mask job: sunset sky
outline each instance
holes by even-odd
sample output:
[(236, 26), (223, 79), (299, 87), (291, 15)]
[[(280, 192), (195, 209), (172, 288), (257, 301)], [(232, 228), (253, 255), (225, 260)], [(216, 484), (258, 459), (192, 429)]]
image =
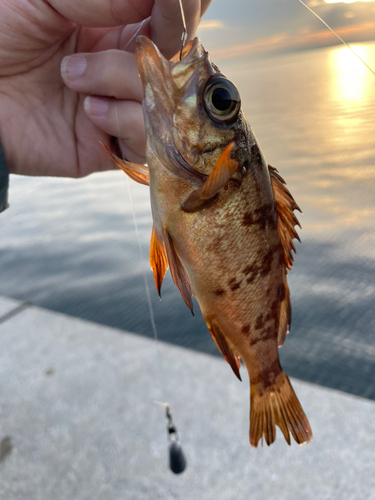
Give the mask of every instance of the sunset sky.
[[(202, 25), (198, 33), (205, 45), (210, 47), (210, 53), (216, 60), (230, 57), (295, 50), (307, 49), (340, 43), (329, 30), (317, 19), (297, 0), (213, 0), (211, 5), (203, 20)], [(360, 1), (354, 0), (341, 1), (337, 0), (305, 0), (305, 3), (327, 22), (346, 42), (353, 42), (375, 40), (375, 0)]]

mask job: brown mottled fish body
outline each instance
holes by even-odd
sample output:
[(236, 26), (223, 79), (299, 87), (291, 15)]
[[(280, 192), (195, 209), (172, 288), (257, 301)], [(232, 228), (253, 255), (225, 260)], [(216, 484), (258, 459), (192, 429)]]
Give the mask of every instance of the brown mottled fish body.
[(291, 434), (299, 444), (310, 441), (312, 434), (306, 417), (285, 373), (279, 363), (278, 348), (283, 342), (290, 323), (290, 307), (286, 273), (292, 264), (293, 238), (298, 236), (293, 227), (298, 222), (293, 213), (297, 206), (276, 170), (268, 166), (249, 124), (241, 111), (238, 92), (211, 61), (198, 39), (186, 44), (181, 62), (176, 56), (171, 62), (164, 59), (150, 40), (142, 36), (137, 42), (136, 56), (145, 92), (143, 105), (146, 125), (150, 191), (154, 226), (151, 243), (150, 257), (158, 292), (168, 266), (175, 282), (188, 306), (192, 311), (192, 294), (196, 297), (208, 327), (218, 347), (239, 379), (240, 357), (244, 361), (251, 379), (250, 441), (255, 447), (263, 436), (269, 445), (276, 437), (275, 425), (280, 427), (289, 444)]

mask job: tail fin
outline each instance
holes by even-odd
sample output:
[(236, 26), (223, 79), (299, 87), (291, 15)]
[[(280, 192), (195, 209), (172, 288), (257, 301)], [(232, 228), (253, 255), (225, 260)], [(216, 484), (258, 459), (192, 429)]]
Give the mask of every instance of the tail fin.
[(312, 432), (307, 418), (300, 404), (288, 378), (283, 370), (276, 378), (274, 384), (266, 388), (260, 394), (259, 385), (251, 385), (250, 433), (250, 442), (252, 446), (257, 447), (259, 440), (265, 438), (267, 445), (272, 444), (276, 437), (276, 433), (275, 424), (279, 427), (290, 446), (290, 433), (297, 443), (301, 445), (312, 440)]

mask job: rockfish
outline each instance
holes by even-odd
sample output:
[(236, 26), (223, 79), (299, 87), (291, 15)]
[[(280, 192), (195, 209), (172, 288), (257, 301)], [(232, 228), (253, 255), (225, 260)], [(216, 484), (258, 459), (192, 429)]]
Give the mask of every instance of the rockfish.
[(181, 60), (176, 56), (170, 61), (166, 60), (147, 37), (138, 37), (136, 45), (136, 57), (145, 95), (143, 105), (147, 139), (147, 167), (124, 161), (112, 155), (117, 164), (134, 180), (150, 186), (153, 226), (151, 240), (150, 261), (159, 295), (164, 276), (169, 266), (172, 277), (188, 307), (193, 310), (192, 296), (196, 297), (209, 330), (217, 346), (240, 381), (240, 357), (246, 366), (250, 379), (250, 442), (255, 448), (263, 436), (269, 446), (276, 438), (276, 424), (290, 445), (290, 433), (298, 444), (303, 444), (313, 439), (309, 422), (279, 361), (278, 349), (283, 343), (289, 328), (291, 315), (290, 297), (286, 276), (293, 263), (293, 238), (299, 238), (294, 227), (299, 223), (293, 212), (299, 208), (276, 169), (268, 165), (251, 128), (242, 112), (239, 92), (211, 60), (197, 37), (185, 45)]

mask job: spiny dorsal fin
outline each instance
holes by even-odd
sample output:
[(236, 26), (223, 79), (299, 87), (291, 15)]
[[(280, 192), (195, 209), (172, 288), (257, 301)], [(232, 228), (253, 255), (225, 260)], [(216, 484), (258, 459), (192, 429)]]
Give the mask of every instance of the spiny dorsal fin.
[(219, 350), (222, 354), (231, 367), (233, 371), (239, 380), (242, 381), (239, 370), (241, 365), (239, 357), (235, 354), (229, 345), (217, 322), (214, 319), (211, 323), (207, 323), (210, 332)]
[(292, 249), (295, 253), (295, 248), (292, 240), (295, 238), (300, 241), (299, 237), (294, 227), (297, 225), (301, 227), (298, 220), (294, 214), (294, 210), (301, 211), (285, 184), (285, 182), (274, 167), (268, 165), (274, 196), (275, 205), (275, 209), (278, 219), (278, 233), (281, 245), (282, 258), (286, 268), (290, 270), (293, 264), (293, 260)]
[(103, 147), (109, 155), (114, 163), (120, 168), (133, 180), (141, 184), (149, 186), (149, 169), (145, 166), (133, 163), (123, 160), (115, 155), (102, 143), (101, 143)]
[(168, 268), (168, 262), (164, 242), (159, 239), (157, 235), (153, 226), (151, 237), (150, 252), (150, 263), (154, 276), (155, 283), (159, 296), (161, 296), (161, 288), (164, 277)]
[(201, 188), (192, 192), (182, 206), (182, 209), (187, 212), (194, 212), (203, 208), (212, 202), (214, 198), (218, 193), (227, 183), (233, 174), (237, 171), (238, 167), (237, 161), (230, 159), (230, 154), (235, 144), (234, 142), (231, 142), (221, 154), (215, 166)]
[(182, 297), (187, 305), (194, 316), (193, 307), (191, 286), (189, 277), (177, 253), (172, 239), (170, 235), (166, 229), (164, 229), (164, 241), (166, 253), (170, 270), (174, 284), (179, 288)]
[(268, 165), (274, 196), (275, 209), (277, 216), (278, 233), (280, 245), (281, 260), (285, 269), (282, 292), (280, 311), (278, 335), (278, 343), (279, 347), (282, 345), (290, 328), (291, 316), (290, 293), (286, 278), (287, 270), (290, 270), (293, 264), (293, 256), (292, 251), (296, 251), (293, 242), (294, 237), (300, 241), (294, 226), (300, 225), (298, 220), (294, 214), (294, 210), (301, 211), (285, 184), (284, 180), (275, 168)]

